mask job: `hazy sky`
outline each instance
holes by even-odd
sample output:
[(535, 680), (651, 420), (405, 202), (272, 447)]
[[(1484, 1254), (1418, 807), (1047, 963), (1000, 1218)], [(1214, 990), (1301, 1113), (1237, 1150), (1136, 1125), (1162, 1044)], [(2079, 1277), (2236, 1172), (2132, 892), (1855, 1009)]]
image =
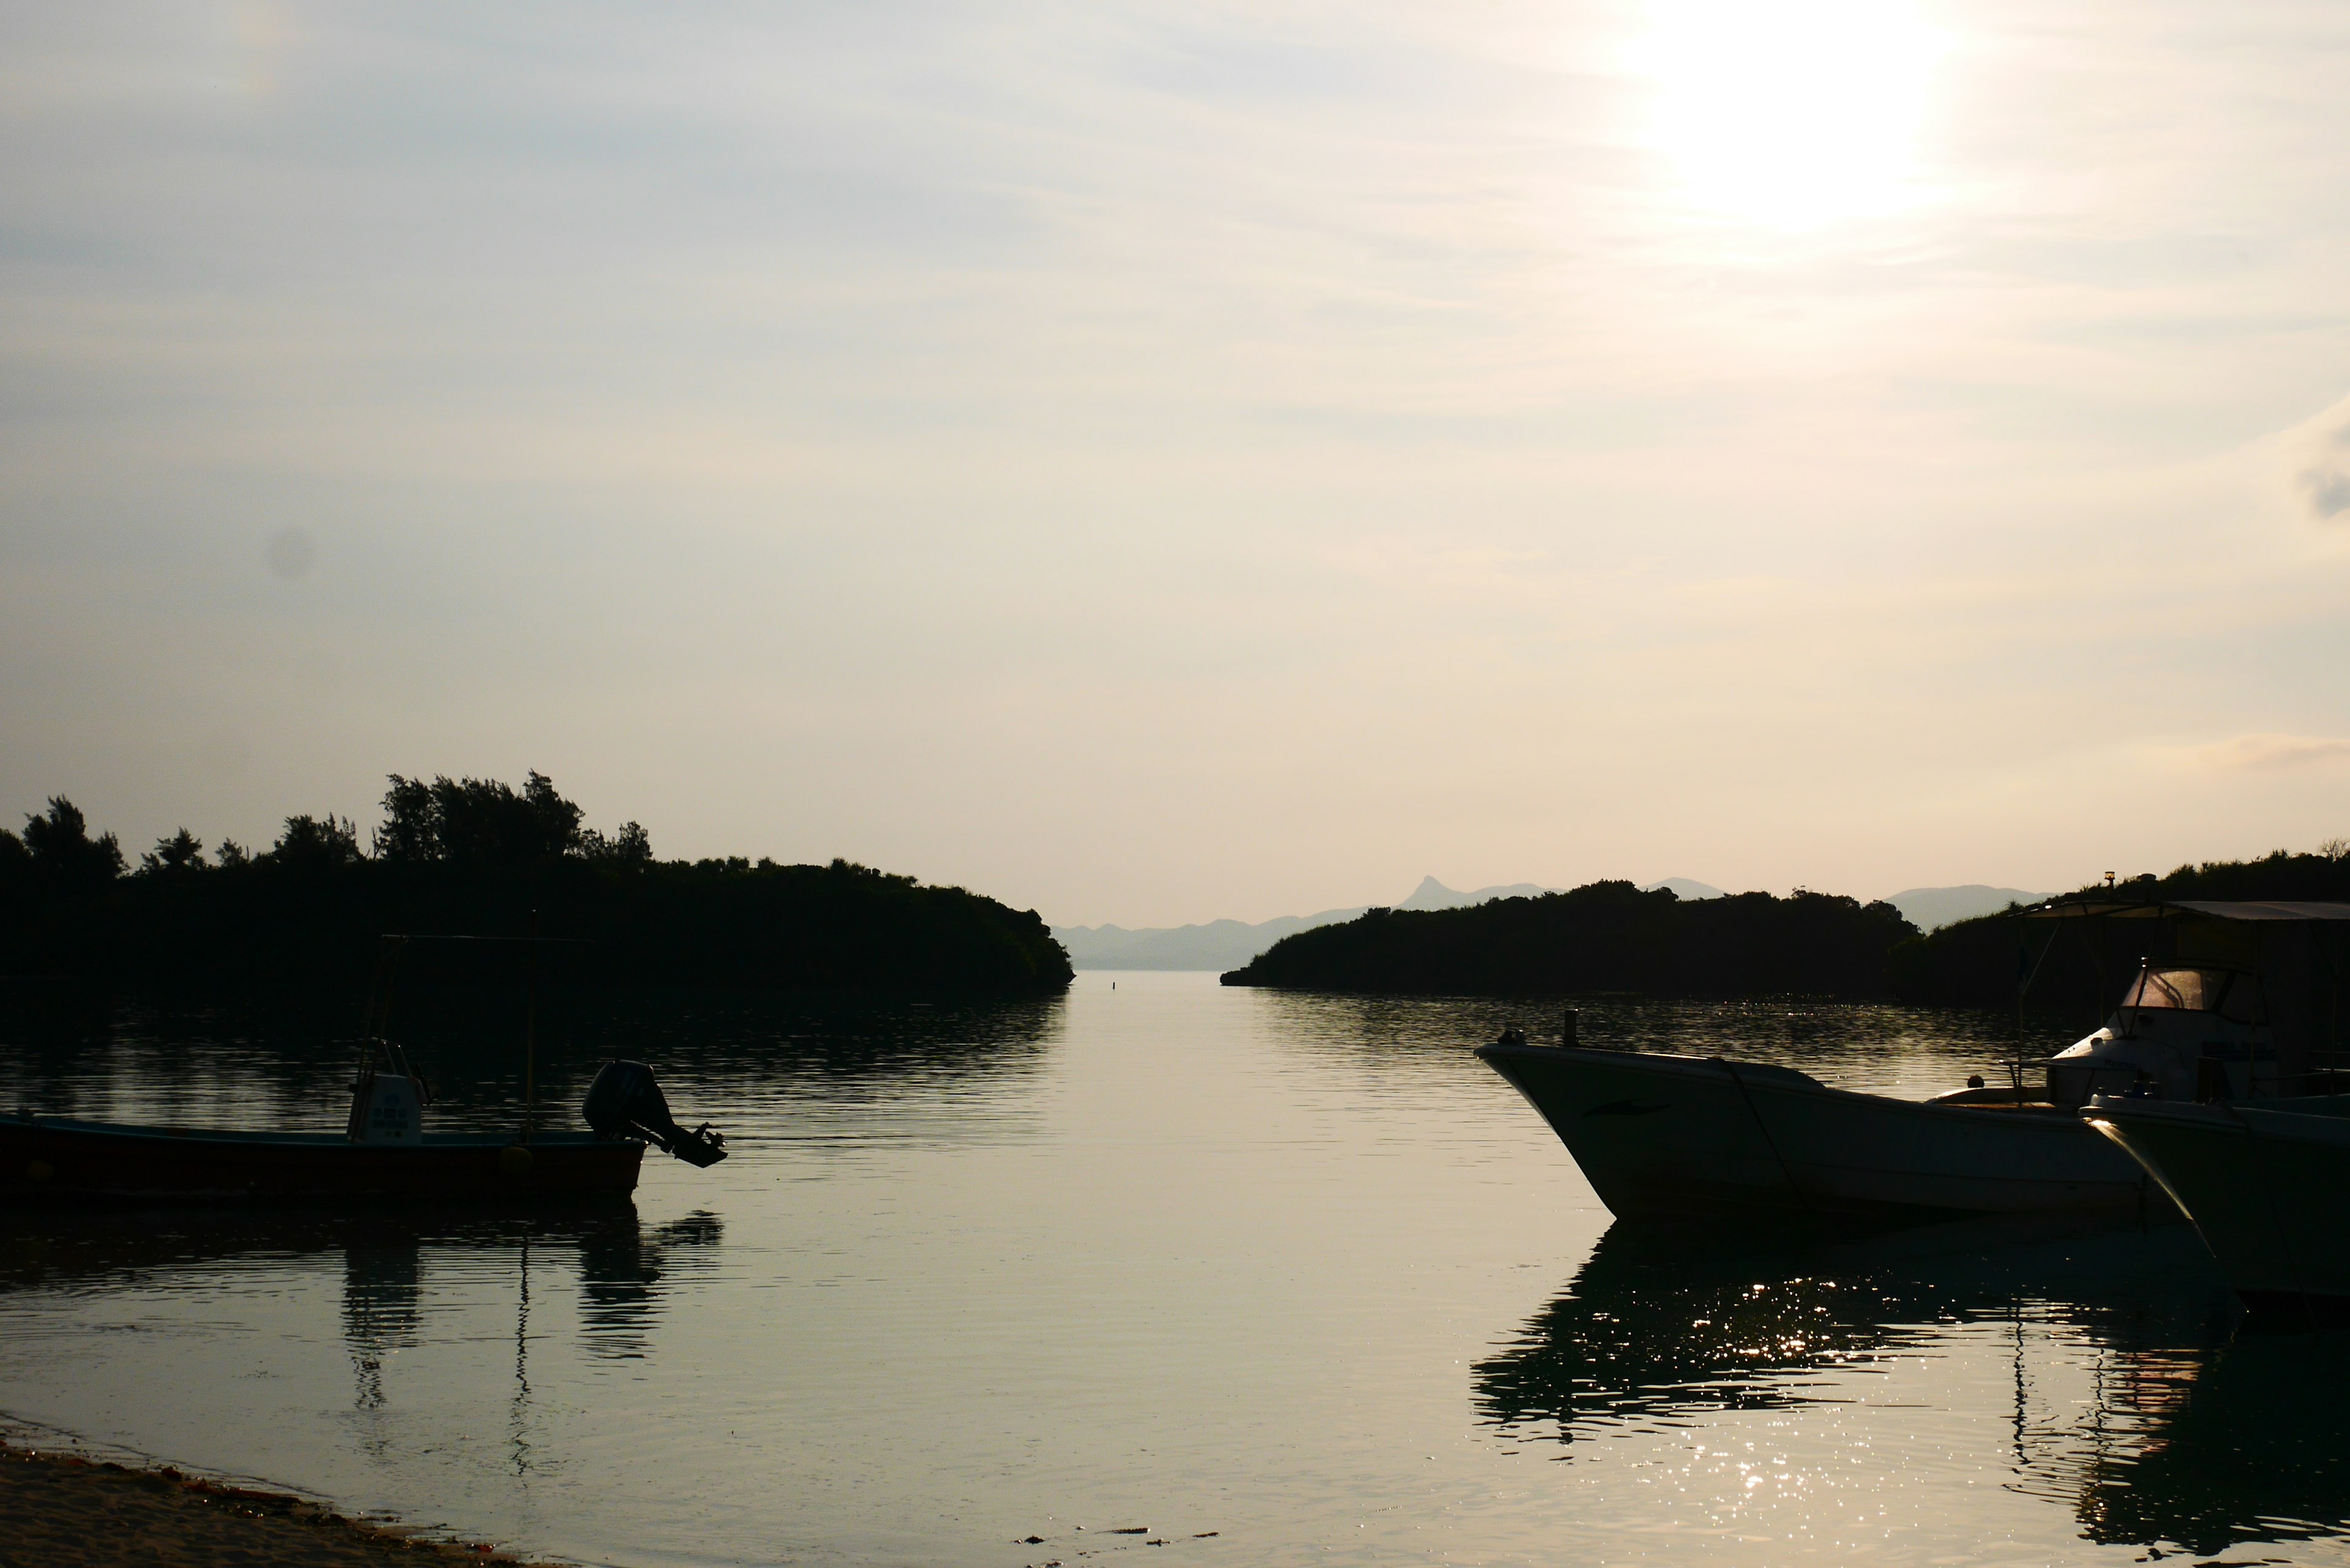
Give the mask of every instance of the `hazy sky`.
[(2209, 0), (1659, 0), (1654, 4), (572, 4), (8, 5), (0, 63), (0, 811), (65, 791), (135, 849), (176, 826), (265, 843), (290, 811), (375, 815), (384, 774), (549, 774), (603, 826), (641, 819), (660, 854), (849, 857), (985, 891), (1064, 924), (1252, 918), (1402, 897), (1425, 872), (1458, 887), (1616, 876), (1860, 893), (1978, 879), (2039, 888), (2350, 835), (2350, 5)]

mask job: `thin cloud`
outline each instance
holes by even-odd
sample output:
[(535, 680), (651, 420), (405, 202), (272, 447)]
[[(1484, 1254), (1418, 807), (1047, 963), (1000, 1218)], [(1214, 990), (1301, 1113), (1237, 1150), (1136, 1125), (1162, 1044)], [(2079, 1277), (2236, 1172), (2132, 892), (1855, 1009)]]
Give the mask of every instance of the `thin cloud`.
[(2334, 523), (2350, 513), (2350, 398), (2345, 398), (2289, 433), (2287, 451), (2293, 472), (2293, 486), (2314, 522)]
[(2271, 734), (2245, 734), (2199, 749), (2196, 756), (2209, 765), (2231, 770), (2267, 770), (2298, 767), (2350, 757), (2350, 738)]

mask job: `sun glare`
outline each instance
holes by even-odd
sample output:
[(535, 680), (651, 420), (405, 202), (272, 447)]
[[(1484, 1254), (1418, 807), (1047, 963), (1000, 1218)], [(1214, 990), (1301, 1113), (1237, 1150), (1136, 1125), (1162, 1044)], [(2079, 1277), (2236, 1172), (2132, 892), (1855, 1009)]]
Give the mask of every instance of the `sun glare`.
[(1918, 199), (1912, 166), (1918, 129), (1943, 39), (1899, 0), (1651, 0), (1651, 28), (1636, 47), (1634, 66), (1657, 83), (1651, 143), (1673, 161), (1687, 200), (1715, 214), (1786, 228), (1804, 228), (1898, 210)]

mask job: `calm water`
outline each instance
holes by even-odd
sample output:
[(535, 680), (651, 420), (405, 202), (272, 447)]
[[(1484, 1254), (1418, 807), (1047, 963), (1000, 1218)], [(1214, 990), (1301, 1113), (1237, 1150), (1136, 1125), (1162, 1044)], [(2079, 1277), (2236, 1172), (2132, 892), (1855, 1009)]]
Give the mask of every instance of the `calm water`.
[[(1479, 1002), (1371, 1002), (1221, 990), (1210, 976), (1086, 974), (1063, 1002), (1009, 1009), (809, 1009), (703, 999), (548, 1013), (550, 1074), (566, 1106), (595, 1054), (624, 1046), (655, 1063), (681, 1115), (725, 1127), (736, 1157), (704, 1173), (652, 1155), (633, 1212), (545, 1220), (224, 1215), (0, 1219), (0, 1412), (161, 1458), (292, 1487), (405, 1521), (590, 1563), (1024, 1564), (2133, 1563), (2179, 1551), (2241, 1563), (2350, 1561), (2350, 1340), (2246, 1334), (2189, 1231), (2021, 1238), (1970, 1226), (1800, 1250), (1617, 1231), (1550, 1132), (1466, 1047), (1537, 1011)], [(103, 1046), (14, 1043), (0, 1063), (0, 1098), (59, 1112), (286, 1127), (338, 1126), (342, 1017), (126, 1017)], [(2002, 1029), (1969, 1015), (1759, 1005), (1586, 1008), (1585, 1039), (1785, 1061), (1842, 1084), (1922, 1095), (1996, 1061)], [(406, 1025), (451, 1099), (442, 1121), (494, 1125), (511, 1114), (510, 1039), (494, 1005), (485, 1035), (414, 1013)]]

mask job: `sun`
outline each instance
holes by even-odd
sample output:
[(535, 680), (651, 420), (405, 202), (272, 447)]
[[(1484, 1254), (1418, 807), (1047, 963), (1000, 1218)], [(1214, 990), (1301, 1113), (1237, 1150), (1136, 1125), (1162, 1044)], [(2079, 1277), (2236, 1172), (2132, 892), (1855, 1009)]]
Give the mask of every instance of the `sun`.
[(1650, 143), (1672, 161), (1687, 201), (1720, 216), (1794, 230), (1886, 213), (1913, 204), (1918, 194), (1913, 168), (1918, 131), (1945, 40), (1901, 0), (1650, 0), (1650, 28), (1635, 47), (1633, 65), (1656, 86)]

